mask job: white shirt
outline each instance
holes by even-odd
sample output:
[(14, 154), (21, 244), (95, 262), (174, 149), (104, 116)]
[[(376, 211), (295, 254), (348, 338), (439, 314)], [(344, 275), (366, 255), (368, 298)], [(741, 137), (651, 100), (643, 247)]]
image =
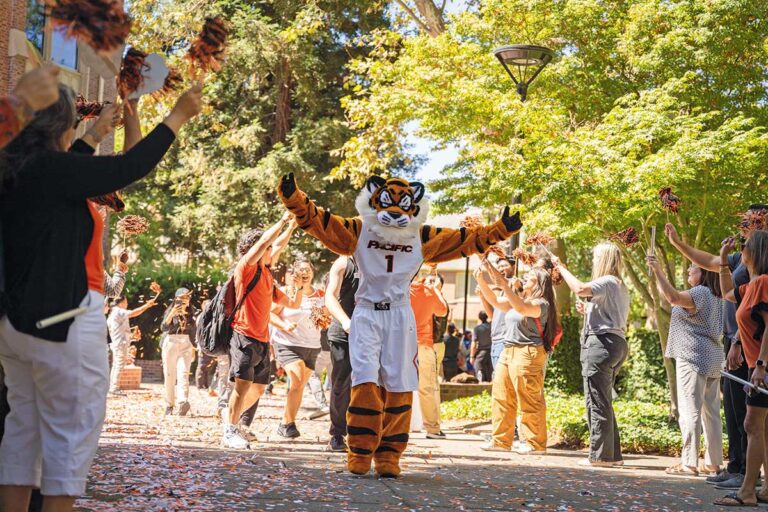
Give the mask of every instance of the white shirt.
[(299, 309), (284, 307), (279, 316), (285, 321), (292, 322), (297, 325), (296, 329), (290, 333), (283, 331), (278, 328), (274, 328), (272, 332), (272, 341), (283, 345), (310, 348), (321, 348), (321, 333), (314, 324), (311, 319), (312, 307), (320, 307), (324, 305), (324, 294), (317, 289), (314, 294), (310, 296), (303, 296), (301, 306)]
[(112, 343), (130, 343), (131, 335), (129, 319), (129, 310), (114, 306), (112, 309), (108, 318), (107, 325)]

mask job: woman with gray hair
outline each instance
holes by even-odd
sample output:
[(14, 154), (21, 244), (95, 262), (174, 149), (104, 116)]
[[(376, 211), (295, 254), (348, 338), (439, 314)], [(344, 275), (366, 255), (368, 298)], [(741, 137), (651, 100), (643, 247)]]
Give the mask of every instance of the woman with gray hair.
[(606, 243), (594, 247), (592, 281), (585, 283), (579, 280), (555, 257), (553, 262), (570, 288), (578, 297), (585, 298), (587, 302), (579, 302), (576, 309), (585, 316), (581, 347), (581, 358), (588, 424), (590, 435), (590, 449), (588, 459), (580, 464), (595, 466), (623, 466), (619, 431), (612, 404), (612, 395), (616, 377), (628, 354), (628, 349), (625, 337), (630, 301), (629, 292), (621, 277), (623, 265), (621, 253), (617, 245)]
[[(73, 90), (60, 84), (58, 101), (38, 113), (33, 121), (0, 152), (0, 175), (8, 177), (0, 205), (0, 220), (3, 233), (7, 283), (7, 315), (0, 323), (0, 361), (5, 371), (10, 412), (5, 421), (5, 434), (0, 445), (0, 509), (10, 512), (27, 511), (32, 487), (40, 487), (46, 510), (72, 510), (76, 497), (83, 494), (105, 415), (109, 373), (106, 348), (106, 321), (103, 314), (104, 276), (102, 247), (103, 223), (89, 198), (114, 192), (146, 176), (157, 165), (171, 145), (179, 128), (201, 110), (202, 92), (198, 86), (183, 94), (168, 117), (124, 156), (94, 156), (66, 152), (72, 144), (77, 120)], [(74, 310), (75, 317), (46, 326), (41, 320)], [(45, 283), (45, 293), (41, 293), (40, 283)]]

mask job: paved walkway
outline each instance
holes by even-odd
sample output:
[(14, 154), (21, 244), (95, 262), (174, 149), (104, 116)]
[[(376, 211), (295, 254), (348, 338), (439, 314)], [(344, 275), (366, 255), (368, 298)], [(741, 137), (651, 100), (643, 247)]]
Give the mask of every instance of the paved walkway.
[[(306, 420), (309, 410), (302, 410), (297, 424), (303, 436), (291, 442), (277, 437), (275, 431), (281, 415), (284, 391), (277, 388), (275, 396), (264, 398), (252, 431), (257, 439), (250, 453), (219, 449), (221, 427), (215, 416), (215, 399), (192, 389), (192, 411), (188, 417), (165, 416), (159, 385), (145, 385), (143, 389), (109, 401), (107, 419), (86, 496), (77, 501), (79, 511), (266, 511), (311, 510), (354, 511), (425, 510), (446, 511), (469, 510), (499, 511), (520, 510), (573, 511), (696, 511), (722, 510), (709, 504), (722, 493), (705, 484), (702, 478), (667, 477), (662, 470), (674, 461), (667, 457), (629, 456), (623, 469), (590, 469), (575, 464), (585, 456), (580, 452), (555, 450), (543, 457), (479, 451), (480, 438), (462, 432), (458, 424), (447, 425), (448, 441), (426, 440), (423, 434), (414, 434), (404, 462), (404, 477), (394, 480), (350, 476), (344, 469), (344, 455), (326, 452), (328, 419)], [(305, 395), (305, 405), (313, 401)]]

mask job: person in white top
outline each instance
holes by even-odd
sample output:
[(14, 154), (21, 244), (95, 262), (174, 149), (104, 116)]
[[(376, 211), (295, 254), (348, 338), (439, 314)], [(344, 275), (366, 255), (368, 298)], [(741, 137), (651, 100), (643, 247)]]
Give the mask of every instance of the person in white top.
[(302, 402), (303, 390), (314, 370), (317, 357), (321, 349), (321, 332), (312, 320), (313, 309), (324, 306), (324, 292), (313, 287), (314, 269), (310, 261), (299, 261), (294, 264), (292, 271), (293, 288), (302, 290), (302, 300), (300, 308), (296, 309), (280, 306), (275, 307), (271, 315), (271, 323), (275, 328), (272, 336), (272, 340), (278, 362), (284, 369), (290, 380), (290, 385), (286, 398), (282, 422), (278, 428), (278, 435), (288, 438), (295, 438), (301, 436), (295, 424), (295, 419)]
[(114, 395), (119, 394), (119, 376), (124, 366), (127, 355), (132, 339), (130, 324), (129, 319), (137, 317), (156, 304), (156, 302), (154, 298), (147, 301), (144, 305), (128, 311), (128, 300), (124, 297), (119, 297), (114, 303), (108, 318), (107, 323), (109, 333), (111, 341), (110, 345), (110, 349), (112, 353), (112, 366), (110, 374), (110, 382), (109, 393)]

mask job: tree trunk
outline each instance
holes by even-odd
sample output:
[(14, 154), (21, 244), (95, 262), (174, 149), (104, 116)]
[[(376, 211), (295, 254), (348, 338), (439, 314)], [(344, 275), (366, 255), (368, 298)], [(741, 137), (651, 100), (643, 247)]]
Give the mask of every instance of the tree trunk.
[[(557, 306), (560, 315), (565, 315), (570, 313), (571, 309), (571, 291), (567, 284), (563, 281), (561, 284), (556, 286), (555, 290)], [(560, 259), (563, 264), (567, 266), (567, 260), (565, 242), (563, 239), (558, 238), (557, 243), (552, 253)]]
[(445, 31), (445, 26), (441, 10), (438, 8), (432, 0), (414, 0), (418, 11), (425, 21), (428, 28), (428, 32), (430, 36), (435, 37)]
[[(670, 399), (670, 418), (677, 420), (679, 417), (678, 400), (676, 382), (676, 368), (673, 360), (665, 357), (664, 356), (663, 360), (668, 382), (668, 387)], [(656, 315), (657, 325), (661, 345), (662, 357), (665, 353), (668, 340), (670, 321), (670, 314), (662, 309), (658, 307), (654, 309)]]
[(277, 95), (275, 119), (275, 123), (272, 140), (272, 144), (284, 143), (290, 130), (291, 101), (292, 85), (292, 77), (290, 64), (288, 60), (284, 58), (281, 63), (279, 73), (277, 79)]

